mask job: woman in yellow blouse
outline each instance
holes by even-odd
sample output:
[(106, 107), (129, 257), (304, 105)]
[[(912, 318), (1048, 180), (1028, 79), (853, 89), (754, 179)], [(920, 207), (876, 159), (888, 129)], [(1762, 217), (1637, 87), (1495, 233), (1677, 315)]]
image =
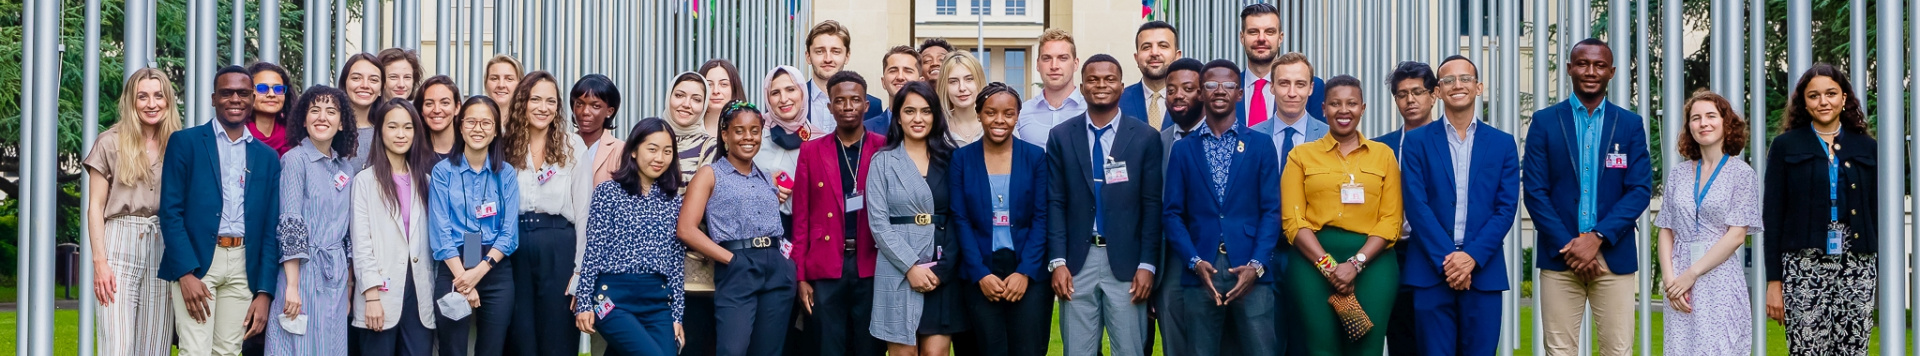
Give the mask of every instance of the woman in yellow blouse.
[[(1399, 283), (1399, 267), (1390, 245), (1398, 238), (1403, 224), (1399, 171), (1394, 153), (1384, 144), (1367, 139), (1355, 128), (1365, 110), (1360, 83), (1354, 77), (1342, 75), (1327, 81), (1324, 109), (1330, 126), (1329, 135), (1294, 148), (1287, 157), (1281, 180), (1283, 231), (1299, 255), (1289, 259), (1284, 279), (1296, 311), (1295, 340), (1301, 340), (1314, 355), (1380, 355), (1383, 351), (1384, 335)], [(1338, 312), (1351, 309), (1353, 305), (1335, 306), (1340, 301), (1355, 301), (1374, 325), (1356, 338), (1348, 334), (1353, 325), (1344, 323)]]

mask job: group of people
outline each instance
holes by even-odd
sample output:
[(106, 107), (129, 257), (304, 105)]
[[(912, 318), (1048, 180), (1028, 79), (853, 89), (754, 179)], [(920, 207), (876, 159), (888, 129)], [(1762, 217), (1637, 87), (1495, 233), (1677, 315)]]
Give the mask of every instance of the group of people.
[[(1436, 66), (1403, 61), (1384, 84), (1405, 126), (1371, 139), (1358, 130), (1369, 85), (1343, 74), (1322, 81), (1305, 55), (1275, 51), (1283, 36), (1275, 7), (1254, 3), (1240, 15), (1244, 62), (1182, 58), (1176, 28), (1158, 20), (1139, 27), (1133, 60), (1143, 78), (1130, 85), (1113, 55), (1079, 56), (1070, 33), (1049, 29), (1038, 41), (1039, 92), (1025, 98), (1015, 85), (988, 83), (980, 61), (938, 39), (888, 50), (878, 83), (889, 97), (872, 97), (865, 77), (846, 67), (852, 35), (834, 20), (818, 23), (804, 38), (809, 71), (782, 65), (765, 74), (751, 95), (734, 64), (719, 58), (672, 79), (664, 111), (615, 136), (622, 91), (604, 75), (584, 75), (564, 93), (556, 77), (500, 55), (487, 61), (481, 94), (464, 97), (448, 75), (424, 76), (415, 54), (399, 48), (349, 57), (336, 83), (301, 86), (272, 62), (223, 68), (213, 77), (212, 123), (183, 128), (178, 97), (162, 70), (138, 69), (125, 81), (118, 117), (84, 161), (95, 189), (88, 199), (104, 355), (166, 355), (176, 339), (180, 354), (364, 355), (575, 355), (580, 331), (594, 334), (594, 348), (621, 355), (1039, 355), (1047, 352), (1055, 310), (1066, 355), (1146, 355), (1156, 348), (1173, 355), (1487, 355), (1497, 348), (1501, 293), (1510, 289), (1502, 248), (1523, 202), (1536, 228), (1542, 311), (1550, 354), (1574, 353), (1590, 305), (1596, 351), (1619, 356), (1631, 349), (1637, 220), (1650, 204), (1653, 166), (1640, 115), (1605, 100), (1614, 65), (1608, 44), (1590, 39), (1574, 45), (1566, 69), (1575, 95), (1533, 115), (1523, 141), (1484, 122), (1478, 66), (1454, 55)], [(1667, 354), (1746, 354), (1753, 336), (1740, 252), (1748, 234), (1767, 239), (1768, 316), (1785, 324), (1794, 354), (1865, 354), (1875, 281), (1875, 144), (1847, 75), (1822, 63), (1800, 77), (1763, 176), (1741, 158), (1749, 125), (1721, 96), (1703, 91), (1687, 101), (1678, 168), (1667, 172), (1656, 249), (1667, 302)]]

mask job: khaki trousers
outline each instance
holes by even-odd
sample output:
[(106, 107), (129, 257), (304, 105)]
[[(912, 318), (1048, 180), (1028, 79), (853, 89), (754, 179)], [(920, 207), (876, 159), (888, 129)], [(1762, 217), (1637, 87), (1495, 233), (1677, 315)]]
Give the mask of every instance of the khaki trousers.
[(252, 298), (246, 275), (246, 247), (217, 247), (206, 274), (201, 281), (211, 293), (210, 314), (205, 323), (197, 322), (188, 311), (178, 283), (171, 283), (172, 301), (175, 318), (175, 330), (179, 340), (178, 344), (181, 356), (240, 355), (245, 329), (244, 323)]
[(1546, 333), (1546, 349), (1548, 355), (1578, 355), (1580, 336), (1587, 335), (1582, 324), (1586, 306), (1591, 305), (1596, 339), (1593, 343), (1593, 351), (1599, 355), (1624, 356), (1630, 352), (1635, 330), (1635, 295), (1637, 288), (1635, 274), (1605, 274), (1592, 280), (1583, 280), (1572, 272), (1542, 270), (1540, 274), (1542, 317)]

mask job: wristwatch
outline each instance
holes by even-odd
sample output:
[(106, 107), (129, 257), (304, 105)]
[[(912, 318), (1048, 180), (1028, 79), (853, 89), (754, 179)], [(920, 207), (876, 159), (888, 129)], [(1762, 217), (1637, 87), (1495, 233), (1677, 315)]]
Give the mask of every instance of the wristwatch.
[(1366, 267), (1368, 263), (1368, 258), (1366, 254), (1362, 253), (1356, 253), (1347, 261), (1355, 263), (1356, 271), (1357, 272), (1363, 271)]
[(483, 256), (482, 261), (488, 264), (488, 266), (493, 266), (497, 265), (497, 261), (495, 260), (489, 255), (490, 256)]
[(1067, 263), (1063, 260), (1055, 260), (1050, 262), (1046, 269), (1050, 274), (1054, 270), (1065, 265)]

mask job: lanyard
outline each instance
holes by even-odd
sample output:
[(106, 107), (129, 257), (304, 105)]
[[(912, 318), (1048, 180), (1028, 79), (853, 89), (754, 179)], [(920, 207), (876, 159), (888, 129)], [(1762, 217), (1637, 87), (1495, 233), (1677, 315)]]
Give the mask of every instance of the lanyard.
[(1828, 148), (1832, 147), (1830, 143), (1816, 135), (1816, 139), (1822, 144), (1822, 151), (1827, 153), (1828, 161), (1827, 173), (1829, 186), (1830, 216), (1830, 222), (1837, 222), (1839, 217), (1837, 197), (1838, 173), (1837, 152), (1827, 152)]
[(1703, 173), (1701, 169), (1703, 162), (1696, 161), (1696, 184), (1695, 201), (1696, 209), (1694, 213), (1699, 216), (1702, 203), (1710, 190), (1712, 185), (1727, 162), (1730, 156), (1726, 155), (1722, 156), (1711, 175), (1702, 183), (1699, 179), (1699, 175)]

